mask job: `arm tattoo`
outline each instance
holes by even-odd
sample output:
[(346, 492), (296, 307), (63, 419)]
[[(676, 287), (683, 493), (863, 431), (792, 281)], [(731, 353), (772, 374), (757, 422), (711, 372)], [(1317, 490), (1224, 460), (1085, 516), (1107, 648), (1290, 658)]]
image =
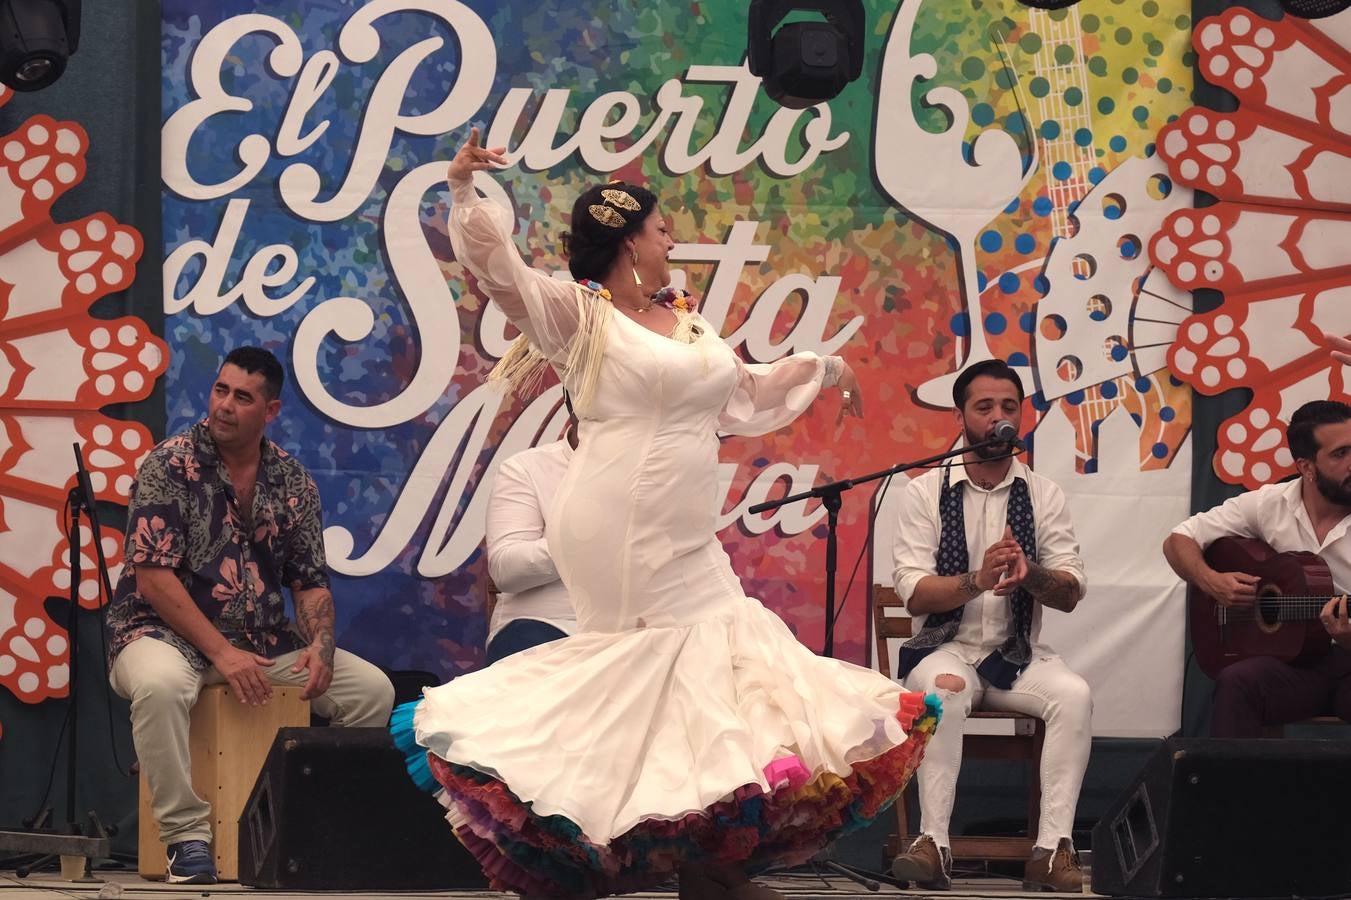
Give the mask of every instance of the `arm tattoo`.
[(333, 666), (335, 651), (334, 635), (335, 617), (333, 600), (330, 591), (322, 590), (296, 604), (297, 624), (302, 635), (313, 644), (318, 644), (321, 659), (329, 666)]
[(976, 572), (969, 571), (959, 576), (959, 581), (958, 588), (959, 592), (969, 598), (982, 593), (982, 589), (978, 586), (976, 578)]
[(1027, 574), (1021, 585), (1039, 602), (1048, 607), (1067, 612), (1072, 611), (1077, 603), (1077, 583), (1070, 577), (1062, 573), (1049, 570), (1029, 560)]

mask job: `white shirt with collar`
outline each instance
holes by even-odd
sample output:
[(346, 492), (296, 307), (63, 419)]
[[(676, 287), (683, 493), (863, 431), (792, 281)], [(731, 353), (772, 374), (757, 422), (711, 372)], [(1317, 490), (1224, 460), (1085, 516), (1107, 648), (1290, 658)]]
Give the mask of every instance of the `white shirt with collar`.
[(1258, 538), (1278, 552), (1307, 551), (1317, 553), (1328, 565), (1334, 584), (1339, 592), (1351, 589), (1351, 540), (1345, 540), (1351, 524), (1351, 516), (1344, 518), (1331, 529), (1320, 544), (1303, 501), (1301, 480), (1295, 479), (1286, 483), (1270, 484), (1234, 497), (1220, 505), (1191, 517), (1174, 528), (1173, 532), (1190, 538), (1204, 549), (1218, 538), (1227, 536)]
[(571, 635), (577, 631), (575, 610), (547, 549), (545, 531), (554, 496), (565, 475), (573, 450), (565, 439), (519, 452), (500, 463), (490, 495), (486, 515), (486, 537), (489, 573), (500, 593), (489, 625), (488, 642), (511, 620), (526, 618), (546, 622)]
[[(1002, 539), (1007, 522), (1007, 507), (1014, 478), (1026, 480), (1034, 514), (1038, 563), (1046, 569), (1067, 572), (1078, 581), (1080, 598), (1087, 587), (1084, 567), (1063, 492), (1054, 482), (1028, 469), (1021, 461), (1014, 458), (1004, 479), (989, 491), (969, 479), (966, 467), (958, 465), (951, 466), (951, 486), (963, 483), (963, 512), (970, 569), (978, 570), (988, 546)], [(903, 489), (893, 547), (894, 570), (893, 582), (899, 598), (907, 604), (921, 579), (936, 574), (936, 554), (941, 533), (939, 501), (945, 468), (941, 467), (910, 480)], [(1011, 622), (1010, 597), (1000, 597), (987, 590), (965, 603), (957, 635), (946, 647), (974, 666), (1005, 642)], [(1040, 643), (1043, 606), (1035, 603), (1030, 636), (1034, 656), (1055, 655), (1049, 646)], [(914, 616), (914, 633), (922, 629), (928, 614)]]

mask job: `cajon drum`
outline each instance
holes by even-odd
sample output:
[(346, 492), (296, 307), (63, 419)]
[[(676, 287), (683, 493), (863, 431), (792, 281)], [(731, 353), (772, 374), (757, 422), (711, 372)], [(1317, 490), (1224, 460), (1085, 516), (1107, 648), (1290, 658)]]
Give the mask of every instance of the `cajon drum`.
[[(237, 881), (238, 859), (238, 820), (279, 728), (309, 726), (309, 702), (300, 699), (302, 688), (273, 686), (271, 700), (261, 707), (240, 703), (226, 684), (215, 684), (203, 688), (191, 713), (190, 748), (193, 790), (212, 807), (213, 851), (220, 881)], [(138, 868), (140, 876), (153, 881), (166, 878), (166, 854), (152, 810), (148, 780), (144, 775), (140, 778)]]

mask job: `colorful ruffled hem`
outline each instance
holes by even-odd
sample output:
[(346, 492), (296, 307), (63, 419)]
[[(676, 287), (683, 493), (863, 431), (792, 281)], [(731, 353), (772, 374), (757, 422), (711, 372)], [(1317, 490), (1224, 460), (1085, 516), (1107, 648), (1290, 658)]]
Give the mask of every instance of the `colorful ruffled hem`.
[(429, 793), (435, 793), (441, 788), (432, 773), (428, 761), (429, 753), (417, 743), (414, 722), (415, 711), (421, 700), (414, 700), (394, 707), (391, 714), (389, 727), (396, 747), (403, 753), (405, 766), (410, 776), (418, 788)]
[[(688, 862), (715, 862), (735, 865), (753, 873), (775, 864), (795, 865), (806, 860), (832, 840), (867, 826), (896, 800), (915, 771), (942, 712), (937, 696), (901, 693), (897, 717), (909, 734), (904, 743), (876, 757), (856, 764), (847, 776), (825, 772), (812, 779), (793, 776), (790, 764), (767, 794), (758, 784), (745, 785), (711, 807), (675, 820), (647, 819), (604, 846), (589, 841), (574, 822), (560, 815), (538, 816), (501, 781), (473, 768), (449, 763), (428, 752), (409, 752), (410, 773), (423, 785), (414, 755), (444, 789), (438, 794), (459, 839), (478, 860), (494, 890), (518, 892), (531, 897), (594, 897), (643, 889), (664, 882)], [(412, 712), (400, 706), (394, 725), (397, 743), (404, 747), (411, 737)]]

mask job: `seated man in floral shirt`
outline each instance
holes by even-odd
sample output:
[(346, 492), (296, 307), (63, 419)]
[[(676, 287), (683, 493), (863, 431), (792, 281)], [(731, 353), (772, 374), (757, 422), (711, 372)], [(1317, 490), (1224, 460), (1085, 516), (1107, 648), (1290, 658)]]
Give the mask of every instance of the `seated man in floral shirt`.
[[(377, 667), (334, 646), (334, 608), (323, 546), (320, 500), (316, 484), (302, 464), (262, 435), (266, 425), (278, 416), (284, 374), (279, 361), (267, 350), (243, 346), (227, 355), (212, 389), (207, 419), (164, 441), (149, 454), (139, 469), (130, 504), (124, 566), (109, 608), (111, 684), (131, 705), (132, 733), (143, 776), (149, 780), (153, 812), (168, 854), (168, 881), (178, 883), (215, 883), (216, 873), (210, 845), (210, 807), (191, 789), (188, 717), (202, 685), (226, 682), (241, 703), (266, 704), (273, 684), (300, 686), (316, 712), (340, 726), (385, 726), (393, 703), (393, 685)], [(296, 621), (293, 627), (286, 617), (283, 588), (291, 591)]]

